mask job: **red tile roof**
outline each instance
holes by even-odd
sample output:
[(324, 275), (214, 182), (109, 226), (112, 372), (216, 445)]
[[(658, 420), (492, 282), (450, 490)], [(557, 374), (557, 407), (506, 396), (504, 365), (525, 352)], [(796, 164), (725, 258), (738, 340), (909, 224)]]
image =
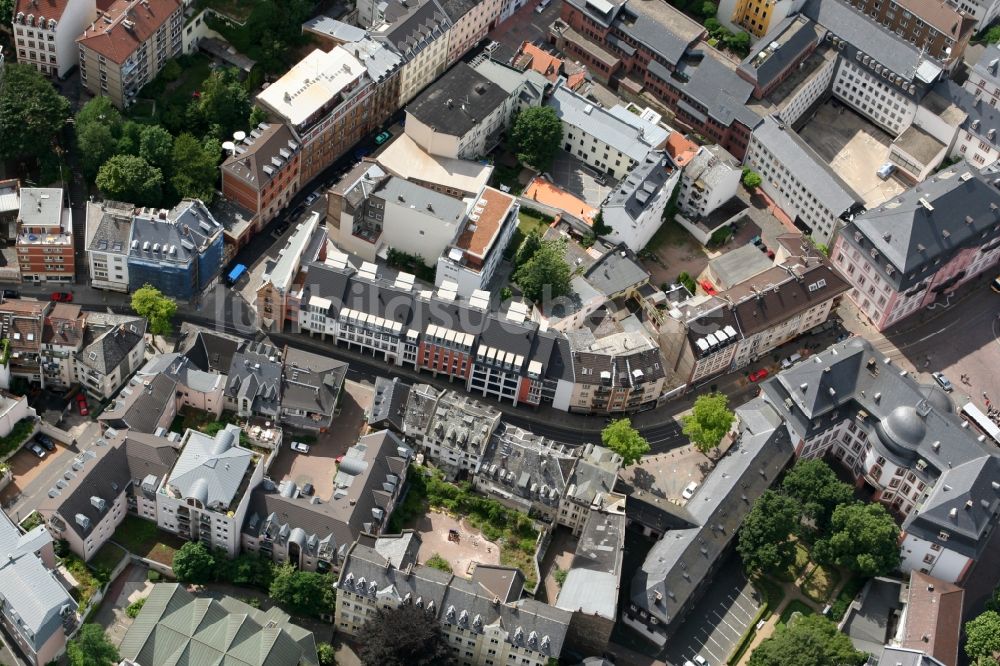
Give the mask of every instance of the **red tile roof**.
[[(118, 0), (76, 40), (81, 44), (120, 65), (144, 42), (156, 32), (180, 6), (179, 0)], [(125, 19), (135, 24), (129, 29), (124, 24)]]
[(16, 0), (14, 10), (15, 17), (18, 12), (22, 12), (26, 15), (31, 14), (37, 19), (43, 17), (47, 20), (52, 19), (59, 21), (70, 0)]

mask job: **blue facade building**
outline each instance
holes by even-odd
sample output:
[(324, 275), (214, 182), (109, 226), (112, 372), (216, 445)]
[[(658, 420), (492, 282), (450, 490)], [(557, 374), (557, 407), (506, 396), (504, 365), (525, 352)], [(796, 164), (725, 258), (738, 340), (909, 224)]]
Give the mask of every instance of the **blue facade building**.
[(154, 286), (166, 295), (179, 300), (190, 300), (199, 294), (220, 272), (223, 261), (223, 228), (200, 200), (186, 199), (170, 210), (138, 209), (132, 219), (128, 257), (128, 270), (129, 290), (133, 291), (147, 284)]

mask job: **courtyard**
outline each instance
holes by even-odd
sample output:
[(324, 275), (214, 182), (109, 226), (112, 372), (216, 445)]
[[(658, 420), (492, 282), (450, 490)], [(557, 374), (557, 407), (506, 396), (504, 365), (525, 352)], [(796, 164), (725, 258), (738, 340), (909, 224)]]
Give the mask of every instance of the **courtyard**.
[(831, 99), (819, 107), (813, 116), (799, 133), (802, 139), (819, 154), (842, 179), (864, 200), (866, 207), (871, 208), (879, 205), (905, 191), (906, 187), (893, 176), (884, 181), (877, 176), (877, 169), (887, 162), (892, 137), (837, 101)]
[[(481, 531), (471, 526), (467, 521), (436, 510), (431, 510), (418, 519), (414, 527), (421, 537), (421, 543), (418, 555), (418, 561), (424, 564), (436, 556), (447, 562), (454, 574), (466, 578), (470, 578), (476, 563), (495, 565), (500, 565), (500, 547), (483, 536)], [(458, 535), (457, 540), (448, 536), (455, 530)], [(437, 559), (437, 568), (443, 568)]]
[[(285, 433), (282, 445), (268, 471), (271, 478), (277, 481), (292, 480), (300, 489), (307, 483), (312, 483), (316, 497), (327, 499), (333, 495), (333, 481), (336, 474), (337, 459), (345, 454), (349, 448), (355, 444), (365, 428), (365, 416), (373, 398), (373, 388), (351, 380), (344, 380), (339, 414), (334, 417), (332, 426), (328, 431), (311, 435), (296, 435), (290, 432)], [(310, 447), (309, 453), (300, 453), (290, 448), (291, 441), (301, 441)]]

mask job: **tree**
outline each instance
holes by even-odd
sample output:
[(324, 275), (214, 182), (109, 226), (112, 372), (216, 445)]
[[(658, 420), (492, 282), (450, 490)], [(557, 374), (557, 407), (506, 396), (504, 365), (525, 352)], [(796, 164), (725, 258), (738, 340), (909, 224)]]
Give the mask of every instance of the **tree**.
[(539, 303), (544, 299), (557, 298), (570, 292), (572, 269), (565, 260), (566, 242), (563, 238), (553, 240), (543, 240), (537, 251), (524, 264), (517, 268), (513, 276), (515, 281), (528, 299)]
[(139, 155), (150, 164), (166, 172), (170, 169), (173, 150), (173, 137), (164, 127), (157, 125), (151, 125), (144, 128), (140, 134)]
[(592, 227), (592, 231), (595, 237), (610, 235), (614, 231), (612, 227), (605, 223), (603, 217), (603, 212), (599, 211), (593, 220)]
[(118, 154), (109, 159), (99, 168), (95, 182), (107, 198), (135, 204), (139, 206), (157, 207), (161, 202), (163, 178), (162, 172), (141, 157)]
[(699, 451), (706, 453), (717, 447), (723, 438), (729, 431), (735, 418), (734, 413), (728, 409), (728, 397), (720, 392), (698, 396), (693, 407), (692, 413), (682, 418), (683, 434), (688, 437)]
[(510, 139), (519, 161), (542, 171), (548, 170), (561, 144), (562, 134), (562, 123), (553, 107), (543, 106), (525, 109), (517, 115), (511, 131)]
[(67, 645), (67, 656), (71, 666), (111, 666), (120, 662), (120, 656), (116, 647), (108, 638), (104, 630), (100, 625), (87, 623), (82, 626), (74, 639), (70, 640)]
[(748, 570), (769, 573), (779, 572), (788, 568), (795, 561), (795, 547), (790, 537), (799, 521), (801, 508), (794, 499), (771, 490), (766, 490), (756, 501), (744, 520), (739, 532), (737, 550)]
[(117, 136), (124, 121), (119, 111), (112, 103), (110, 98), (101, 96), (94, 98), (83, 105), (75, 117), (75, 124), (78, 129), (81, 125), (101, 124), (110, 127)]
[(221, 68), (215, 70), (202, 84), (199, 98), (195, 106), (199, 117), (205, 127), (218, 126), (214, 137), (220, 140), (230, 137), (234, 131), (244, 129), (247, 125), (251, 110), (250, 97), (235, 68)]
[(364, 666), (433, 666), (450, 662), (451, 656), (448, 646), (441, 632), (439, 623), (433, 615), (412, 604), (404, 604), (396, 608), (381, 611), (367, 623), (360, 639), (361, 647), (359, 655)]
[(772, 636), (761, 643), (752, 653), (749, 660), (749, 666), (861, 666), (867, 659), (867, 655), (855, 649), (849, 637), (838, 631), (836, 624), (822, 615), (805, 615), (785, 625), (780, 625)]
[(317, 646), (317, 655), (320, 666), (334, 666), (336, 662), (335, 657), (335, 651), (333, 647), (330, 643), (319, 643)]
[(697, 287), (695, 280), (686, 272), (681, 272), (676, 281), (676, 282), (684, 286), (692, 295), (696, 293)]
[(993, 611), (985, 611), (975, 618), (965, 623), (965, 631), (966, 635), (965, 652), (971, 659), (975, 660), (991, 658), (995, 659), (1000, 653), (1000, 613)]
[(10, 63), (5, 65), (0, 82), (0, 159), (38, 159), (51, 154), (54, 142), (70, 116), (70, 105), (68, 100), (57, 92), (49, 81), (31, 65)]
[(117, 149), (117, 153), (127, 155), (139, 156), (141, 148), (141, 140), (142, 132), (145, 126), (134, 121), (128, 120), (122, 124)]
[(708, 18), (715, 17), (718, 9), (717, 5), (714, 3), (706, 0), (706, 1), (702, 3), (698, 9), (698, 13), (704, 18)]
[(199, 584), (211, 582), (215, 578), (216, 560), (210, 551), (201, 543), (188, 541), (175, 553), (172, 569), (178, 581)]
[(1000, 25), (997, 25), (990, 28), (985, 34), (984, 40), (988, 43), (996, 43), (1000, 42)]
[(536, 228), (532, 228), (524, 238), (518, 247), (513, 259), (515, 267), (520, 267), (533, 257), (541, 246), (542, 240), (541, 232)]
[(253, 128), (257, 127), (259, 124), (268, 120), (267, 112), (255, 105), (251, 109), (249, 117), (249, 126)]
[(900, 558), (898, 545), (899, 527), (883, 505), (879, 503), (854, 503), (840, 505), (833, 511), (829, 536), (816, 542), (814, 549), (814, 557), (818, 562), (834, 564), (850, 569), (864, 576), (873, 577), (887, 574), (898, 567)]
[(116, 153), (122, 126), (122, 119), (120, 114), (107, 97), (96, 97), (85, 104), (75, 117), (75, 128), (76, 142), (85, 175), (91, 180), (95, 177), (101, 165)]
[(327, 574), (299, 570), (292, 565), (286, 564), (275, 568), (269, 591), (271, 598), (292, 614), (318, 617), (324, 614), (331, 614), (334, 610), (336, 599), (333, 585), (334, 581), (333, 577)]
[(13, 18), (14, 0), (0, 0), (0, 25), (9, 26), (12, 22)]
[(756, 172), (748, 168), (744, 168), (742, 176), (742, 184), (748, 189), (754, 189), (760, 186), (762, 182), (761, 176)]
[(131, 301), (131, 307), (136, 314), (147, 319), (149, 323), (150, 332), (156, 335), (167, 335), (172, 329), (172, 319), (177, 309), (177, 304), (175, 300), (166, 296), (156, 288), (151, 285), (147, 284), (134, 292)]
[(805, 516), (813, 520), (819, 531), (825, 532), (835, 509), (840, 505), (851, 503), (853, 499), (853, 490), (851, 486), (839, 480), (828, 464), (821, 459), (811, 459), (798, 462), (782, 480), (782, 491), (800, 503)]
[(749, 54), (751, 43), (750, 35), (744, 31), (740, 31), (734, 34), (731, 33), (723, 37), (723, 42), (727, 48), (739, 55), (744, 56)]
[(216, 189), (217, 169), (221, 148), (217, 141), (211, 140), (202, 145), (192, 134), (184, 133), (177, 137), (173, 145), (173, 175), (170, 183), (179, 198), (198, 198), (208, 204), (212, 201)]
[(997, 586), (993, 591), (990, 597), (984, 602), (984, 610), (1000, 612), (1000, 586)]
[(621, 418), (611, 422), (602, 431), (601, 435), (603, 444), (612, 451), (622, 456), (623, 460), (622, 467), (631, 465), (640, 460), (642, 456), (650, 451), (650, 443), (632, 426), (629, 418)]

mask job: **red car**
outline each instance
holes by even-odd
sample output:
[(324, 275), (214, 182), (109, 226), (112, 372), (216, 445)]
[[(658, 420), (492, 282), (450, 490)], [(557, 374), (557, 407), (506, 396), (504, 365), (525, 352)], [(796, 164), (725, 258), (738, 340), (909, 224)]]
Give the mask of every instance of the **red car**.
[(769, 373), (767, 369), (762, 368), (760, 370), (753, 372), (749, 375), (749, 380), (752, 382), (757, 382), (767, 377)]
[(53, 292), (50, 297), (51, 301), (60, 302), (66, 302), (68, 303), (73, 301), (73, 295), (68, 292)]
[(77, 393), (76, 400), (79, 414), (83, 416), (88, 416), (89, 412), (85, 395), (82, 393)]

